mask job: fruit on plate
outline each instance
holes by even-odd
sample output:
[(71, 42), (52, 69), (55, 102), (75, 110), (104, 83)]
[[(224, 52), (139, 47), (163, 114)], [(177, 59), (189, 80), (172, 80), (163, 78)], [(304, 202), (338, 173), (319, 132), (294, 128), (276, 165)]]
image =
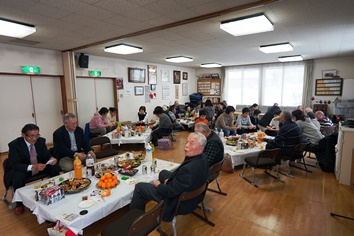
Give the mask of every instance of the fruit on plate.
[(103, 189), (107, 189), (115, 187), (119, 184), (118, 180), (116, 175), (113, 175), (109, 173), (107, 173), (103, 176), (102, 176), (97, 184), (98, 187)]
[(111, 194), (111, 190), (110, 189), (106, 189), (102, 191), (101, 194), (102, 197), (106, 197), (110, 195)]

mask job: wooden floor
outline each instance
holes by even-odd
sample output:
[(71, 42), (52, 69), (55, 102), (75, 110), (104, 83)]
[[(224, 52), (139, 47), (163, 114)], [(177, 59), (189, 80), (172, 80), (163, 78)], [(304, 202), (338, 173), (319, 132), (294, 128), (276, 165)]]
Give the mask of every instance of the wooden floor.
[[(255, 188), (239, 176), (241, 169), (237, 170), (232, 174), (222, 172), (219, 178), (222, 190), (228, 192), (227, 197), (208, 191), (205, 200), (207, 206), (215, 210), (207, 215), (217, 225), (214, 227), (210, 226), (191, 214), (177, 217), (177, 231), (179, 235), (287, 235), (354, 235), (354, 221), (330, 216), (330, 211), (354, 218), (354, 191), (347, 186), (338, 184), (333, 173), (324, 173), (319, 169), (310, 167), (313, 173), (309, 173), (293, 168), (292, 173), (296, 179), (291, 179), (284, 176), (285, 184), (278, 181), (264, 174), (262, 170), (257, 170), (259, 188)], [(1, 225), (0, 236), (15, 235), (21, 236), (30, 235), (47, 235), (46, 229), (52, 225), (48, 223), (38, 224), (35, 216), (27, 209), (23, 215), (19, 216), (14, 215), (13, 211), (8, 209), (4, 202), (0, 202)], [(155, 155), (159, 158), (167, 160), (172, 157), (177, 162), (181, 163), (184, 157), (183, 148), (188, 131), (175, 133), (177, 142), (173, 142), (173, 147), (168, 151), (157, 150)], [(94, 236), (99, 235), (101, 230), (110, 222), (127, 211), (128, 206), (84, 229), (84, 235)], [(120, 148), (120, 152), (135, 150), (144, 150), (141, 145), (126, 145)], [(169, 235), (173, 235), (170, 223), (162, 223), (162, 229)], [(0, 185), (0, 195), (4, 194), (3, 180)], [(2, 153), (0, 157), (2, 162), (6, 155)], [(251, 171), (247, 169), (246, 174), (250, 175)], [(151, 235), (159, 235), (154, 231)], [(2, 167), (0, 173), (3, 177)], [(212, 188), (216, 183), (212, 183)], [(56, 203), (60, 207), (60, 202)]]

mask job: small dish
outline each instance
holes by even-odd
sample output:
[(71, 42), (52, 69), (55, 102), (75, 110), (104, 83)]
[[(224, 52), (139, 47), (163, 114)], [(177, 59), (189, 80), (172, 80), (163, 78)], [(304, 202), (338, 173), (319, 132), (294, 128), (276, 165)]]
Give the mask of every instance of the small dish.
[(81, 201), (78, 206), (80, 207), (78, 208), (88, 208), (92, 206), (93, 204), (94, 206), (94, 201), (92, 200), (84, 200), (86, 201)]

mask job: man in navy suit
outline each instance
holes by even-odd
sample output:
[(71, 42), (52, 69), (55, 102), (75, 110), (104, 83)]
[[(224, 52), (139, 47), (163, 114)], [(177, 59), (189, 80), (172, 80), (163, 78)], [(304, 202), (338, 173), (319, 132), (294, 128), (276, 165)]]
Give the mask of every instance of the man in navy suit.
[[(8, 165), (5, 171), (4, 177), (5, 187), (8, 189), (11, 185), (15, 190), (24, 186), (27, 178), (42, 172), (49, 174), (51, 177), (59, 175), (59, 167), (57, 163), (57, 159), (51, 156), (47, 148), (45, 139), (40, 137), (38, 125), (32, 124), (26, 124), (22, 129), (21, 133), (22, 137), (17, 138), (8, 144), (9, 148), (8, 159)], [(24, 212), (24, 208), (22, 202), (17, 202), (14, 214), (19, 215)]]
[[(159, 202), (164, 199), (166, 205), (164, 209), (163, 220), (168, 222), (173, 220), (175, 209), (180, 195), (184, 192), (188, 192), (193, 191), (205, 184), (209, 176), (209, 167), (207, 158), (203, 152), (205, 146), (207, 141), (202, 133), (194, 132), (189, 135), (184, 147), (185, 155), (185, 159), (177, 169), (173, 172), (162, 170), (159, 175), (159, 179), (155, 180), (151, 183), (138, 183), (135, 188), (132, 200), (130, 206), (132, 209), (137, 208), (145, 211), (145, 205), (148, 200), (153, 200)], [(197, 197), (181, 203), (178, 210), (178, 214), (187, 214), (196, 209), (203, 196), (201, 195)]]
[(77, 126), (77, 119), (75, 115), (71, 113), (63, 115), (63, 121), (64, 125), (59, 128), (53, 133), (54, 151), (54, 156), (59, 159), (59, 165), (64, 172), (67, 172), (73, 170), (73, 162), (76, 155), (84, 163), (86, 159), (86, 156), (89, 152), (95, 159), (95, 155), (92, 150), (89, 144), (84, 137), (84, 133), (83, 129)]

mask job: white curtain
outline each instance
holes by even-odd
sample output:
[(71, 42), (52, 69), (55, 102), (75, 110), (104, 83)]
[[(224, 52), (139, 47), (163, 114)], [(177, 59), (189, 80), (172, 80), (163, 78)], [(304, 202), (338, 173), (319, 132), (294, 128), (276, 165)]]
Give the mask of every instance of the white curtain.
[(308, 60), (306, 61), (305, 62), (304, 80), (303, 93), (302, 104), (304, 108), (309, 107), (311, 107), (311, 97), (313, 97), (313, 88), (314, 80), (313, 71), (314, 61), (312, 60)]

